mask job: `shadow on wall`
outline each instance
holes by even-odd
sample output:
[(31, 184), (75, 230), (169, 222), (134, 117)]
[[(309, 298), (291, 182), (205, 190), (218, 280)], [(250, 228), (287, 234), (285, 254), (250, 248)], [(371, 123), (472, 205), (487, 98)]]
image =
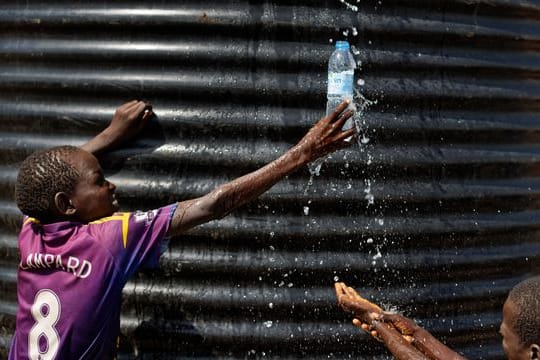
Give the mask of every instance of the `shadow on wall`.
[[(206, 359), (215, 358), (212, 352), (212, 347), (205, 342), (205, 338), (193, 322), (188, 319), (183, 307), (181, 296), (159, 286), (159, 279), (166, 277), (162, 269), (142, 269), (130, 282), (126, 288), (122, 310), (121, 332), (119, 343), (118, 360), (143, 359), (175, 359), (183, 357), (202, 357)], [(161, 306), (154, 306), (159, 302)]]
[[(143, 157), (152, 153), (161, 146), (166, 143), (166, 138), (165, 133), (157, 115), (154, 114), (145, 126), (143, 131), (134, 139), (128, 143), (123, 144), (120, 148), (105, 153), (100, 155), (99, 158), (100, 163), (107, 177), (110, 177), (119, 173), (125, 166), (127, 161), (133, 158), (139, 157)], [(123, 209), (130, 211), (131, 209)]]

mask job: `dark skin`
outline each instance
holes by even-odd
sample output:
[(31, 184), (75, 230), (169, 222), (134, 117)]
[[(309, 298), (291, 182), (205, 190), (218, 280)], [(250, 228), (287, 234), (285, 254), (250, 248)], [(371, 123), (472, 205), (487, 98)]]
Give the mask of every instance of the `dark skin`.
[(76, 168), (81, 176), (72, 194), (61, 192), (55, 194), (55, 205), (52, 210), (55, 215), (55, 221), (70, 220), (80, 221), (85, 223), (102, 217), (109, 216), (120, 208), (114, 194), (116, 186), (106, 180), (100, 165), (95, 156), (115, 148), (134, 137), (144, 126), (153, 115), (151, 104), (142, 101), (132, 100), (120, 106), (116, 111), (108, 127), (86, 143), (81, 146), (81, 151), (69, 159), (64, 159)]
[(347, 312), (352, 313), (355, 318), (352, 323), (368, 332), (376, 338), (384, 342), (389, 350), (397, 360), (414, 360), (421, 359), (444, 360), (466, 360), (466, 359), (442, 343), (434, 337), (427, 331), (418, 325), (412, 320), (400, 314), (387, 312), (364, 298), (352, 288), (343, 283), (335, 283), (336, 296), (338, 300), (338, 305)]
[[(335, 286), (336, 297), (341, 308), (354, 316), (353, 324), (367, 332), (384, 343), (397, 360), (431, 359), (436, 360), (460, 360), (466, 359), (436, 339), (427, 331), (419, 326), (412, 320), (400, 314), (386, 312), (376, 305), (365, 299), (355, 290), (344, 283), (338, 282)], [(500, 333), (503, 339), (503, 349), (509, 360), (538, 360), (540, 356), (540, 347), (537, 343), (529, 344), (522, 343), (518, 334), (512, 325), (519, 316), (519, 308), (508, 298), (504, 303), (502, 321), (500, 328)]]
[(152, 106), (146, 102), (138, 100), (133, 100), (125, 103), (116, 109), (115, 113), (108, 127), (86, 143), (80, 148), (97, 156), (103, 153), (118, 147), (138, 134), (153, 115)]
[[(172, 218), (168, 235), (177, 235), (197, 225), (223, 217), (235, 209), (258, 197), (280, 180), (318, 158), (351, 145), (347, 138), (356, 136), (356, 129), (341, 130), (345, 122), (354, 114), (346, 109), (349, 102), (342, 102), (332, 114), (319, 120), (299, 142), (278, 158), (257, 170), (216, 188), (211, 192), (201, 197), (180, 202)], [(131, 101), (121, 106), (115, 113), (110, 125), (102, 132), (82, 146), (80, 152), (66, 160), (78, 170), (80, 178), (72, 194), (57, 193), (55, 197), (55, 210), (56, 220), (68, 220), (86, 223), (112, 214), (118, 210), (118, 203), (114, 194), (116, 186), (105, 179), (98, 161), (94, 155), (113, 149), (136, 135), (153, 114), (151, 105), (141, 101)]]
[(512, 323), (513, 325), (516, 319), (519, 315), (519, 309), (517, 305), (508, 298), (503, 305), (502, 321), (499, 331), (503, 339), (502, 343), (503, 349), (509, 360), (538, 360), (540, 357), (540, 345), (535, 343), (528, 345), (521, 342), (518, 334), (513, 329)]
[(390, 352), (393, 354), (396, 359), (400, 360), (404, 359), (411, 360), (427, 360), (431, 359), (428, 357), (409, 343), (407, 339), (402, 336), (391, 323), (374, 320), (371, 325), (380, 340), (385, 343)]
[(98, 160), (90, 153), (82, 150), (66, 160), (72, 164), (81, 176), (75, 187), (72, 194), (61, 193), (57, 193), (55, 197), (57, 219), (70, 220), (75, 220), (86, 223), (101, 218), (106, 217), (111, 215), (120, 208), (115, 196), (116, 185), (106, 180)]

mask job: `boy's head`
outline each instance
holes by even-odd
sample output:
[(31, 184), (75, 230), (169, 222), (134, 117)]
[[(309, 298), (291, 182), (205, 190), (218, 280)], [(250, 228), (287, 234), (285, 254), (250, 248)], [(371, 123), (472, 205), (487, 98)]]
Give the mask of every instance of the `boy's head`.
[(500, 331), (503, 338), (503, 348), (509, 360), (540, 359), (540, 276), (536, 276), (525, 280), (515, 286), (510, 292), (503, 306), (503, 317)]
[(24, 160), (20, 167), (16, 183), (15, 195), (17, 205), (23, 213), (44, 223), (67, 220), (84, 222), (85, 223), (103, 217), (112, 215), (119, 208), (114, 193), (116, 187), (105, 179), (98, 161), (93, 155), (79, 148), (72, 146), (62, 146), (34, 153)]

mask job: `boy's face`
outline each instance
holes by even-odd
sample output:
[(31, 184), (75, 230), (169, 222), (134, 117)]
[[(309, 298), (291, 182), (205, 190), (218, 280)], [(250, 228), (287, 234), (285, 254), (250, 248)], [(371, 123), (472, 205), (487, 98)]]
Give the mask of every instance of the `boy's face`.
[(503, 349), (509, 360), (526, 360), (530, 359), (530, 352), (529, 348), (521, 344), (520, 345), (520, 340), (518, 335), (513, 328), (513, 325), (518, 314), (518, 310), (513, 302), (506, 300), (503, 306), (503, 311), (502, 322), (500, 328), (500, 333), (503, 338)]
[(99, 162), (93, 155), (88, 152), (81, 150), (69, 159), (69, 162), (76, 168), (80, 175), (79, 179), (70, 198), (76, 211), (74, 215), (77, 220), (85, 223), (111, 215), (118, 210), (119, 206), (114, 194), (116, 187), (113, 183), (108, 182), (105, 178)]

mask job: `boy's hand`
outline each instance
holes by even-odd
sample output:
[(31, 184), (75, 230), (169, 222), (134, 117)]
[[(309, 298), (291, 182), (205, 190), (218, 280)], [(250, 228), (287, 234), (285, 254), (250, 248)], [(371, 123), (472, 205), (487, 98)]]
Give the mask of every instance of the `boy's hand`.
[(153, 114), (152, 108), (151, 104), (141, 101), (134, 100), (124, 104), (117, 108), (111, 122), (105, 131), (108, 131), (110, 136), (120, 142), (128, 140), (140, 132), (140, 131)]
[(152, 105), (143, 101), (133, 100), (124, 104), (117, 108), (110, 124), (100, 133), (88, 142), (81, 146), (81, 148), (96, 155), (105, 151), (110, 150), (129, 140), (139, 133), (146, 123), (153, 116)]
[(352, 116), (352, 112), (344, 111), (349, 103), (343, 102), (332, 114), (319, 120), (304, 137), (301, 141), (279, 157), (260, 168), (220, 186), (209, 193), (196, 199), (186, 200), (180, 203), (172, 218), (168, 234), (174, 236), (203, 223), (224, 217), (235, 209), (255, 199), (291, 173), (303, 167), (316, 158), (335, 150), (351, 144), (343, 139), (356, 135), (356, 129), (342, 131), (342, 127), (346, 120)]
[(428, 358), (412, 345), (414, 338), (411, 336), (414, 331), (409, 328), (413, 325), (403, 320), (402, 316), (385, 312), (381, 308), (362, 297), (356, 290), (343, 283), (335, 283), (336, 295), (338, 299), (338, 304), (346, 311), (350, 312), (354, 315), (353, 324), (365, 331), (378, 340), (385, 343), (387, 347), (398, 360), (428, 360)]
[(353, 314), (355, 318), (359, 319), (362, 323), (371, 324), (373, 320), (380, 319), (383, 311), (380, 307), (372, 303), (361, 296), (352, 288), (341, 282), (337, 282), (335, 285), (335, 291), (339, 306), (344, 310)]
[(412, 337), (417, 329), (418, 329), (418, 325), (412, 320), (402, 315), (395, 313), (384, 312), (381, 317), (381, 320), (384, 322), (391, 323), (405, 338)]
[(374, 337), (379, 339), (379, 336), (373, 326), (374, 321), (382, 322), (391, 325), (402, 335), (405, 340), (411, 342), (415, 331), (418, 327), (415, 322), (399, 314), (383, 311), (380, 307), (364, 298), (353, 288), (348, 286), (344, 283), (335, 283), (335, 287), (338, 303), (344, 310), (353, 314), (355, 318), (352, 323), (358, 327), (369, 333)]
[(318, 158), (335, 151), (352, 145), (351, 137), (354, 138), (357, 133), (356, 127), (343, 131), (342, 128), (345, 123), (354, 113), (352, 110), (346, 110), (350, 102), (346, 100), (336, 107), (332, 113), (318, 121), (300, 141), (297, 146), (300, 147), (304, 155), (307, 156), (307, 162), (310, 162)]

